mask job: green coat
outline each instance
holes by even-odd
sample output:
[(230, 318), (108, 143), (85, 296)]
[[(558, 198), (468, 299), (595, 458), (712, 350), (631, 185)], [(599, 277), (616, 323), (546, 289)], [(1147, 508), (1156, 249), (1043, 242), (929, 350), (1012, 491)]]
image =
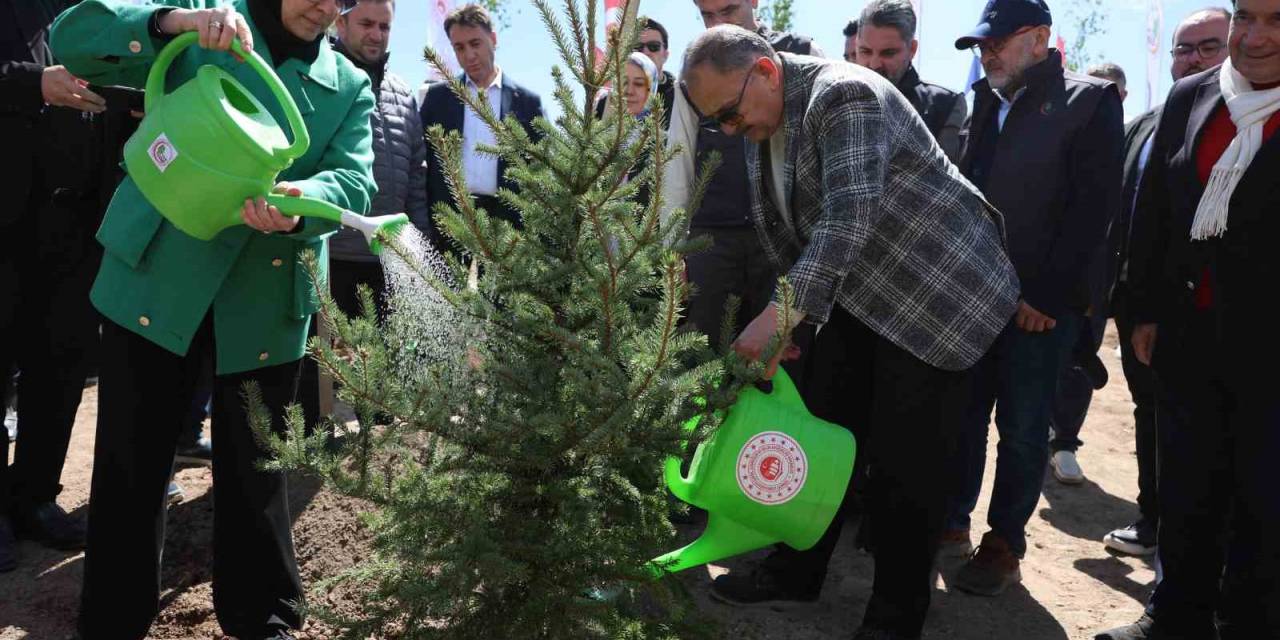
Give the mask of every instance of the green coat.
[[(126, 177), (112, 199), (97, 237), (106, 252), (91, 294), (92, 303), (110, 320), (179, 355), (185, 355), (200, 324), (212, 308), (218, 374), (236, 373), (294, 361), (303, 356), (310, 317), (318, 309), (310, 280), (299, 259), (306, 249), (317, 253), (322, 270), (328, 267), (325, 237), (337, 229), (334, 223), (306, 218), (295, 234), (264, 234), (243, 225), (226, 229), (211, 241), (199, 241), (174, 228), (144, 198), (131, 179)], [(290, 58), (276, 70), (299, 107), (312, 140), (309, 150), (278, 177), (301, 188), (304, 195), (324, 200), (359, 213), (366, 213), (376, 188), (373, 180), (370, 117), (375, 105), (368, 76), (324, 45), (311, 65)], [(57, 59), (76, 75), (96, 84), (144, 87), (146, 75), (164, 41), (151, 38), (147, 26), (155, 6), (136, 6), (104, 0), (87, 0), (61, 15), (52, 26), (50, 42)], [(213, 64), (230, 71), (269, 109), (278, 123), (286, 122), (281, 109), (256, 73), (229, 55), (192, 46), (179, 56), (168, 73), (169, 90), (192, 78), (200, 65)], [(249, 17), (245, 0), (235, 0), (234, 6), (250, 23), (259, 54), (274, 66), (264, 41)], [(184, 8), (216, 7), (217, 0), (167, 0), (159, 4)]]

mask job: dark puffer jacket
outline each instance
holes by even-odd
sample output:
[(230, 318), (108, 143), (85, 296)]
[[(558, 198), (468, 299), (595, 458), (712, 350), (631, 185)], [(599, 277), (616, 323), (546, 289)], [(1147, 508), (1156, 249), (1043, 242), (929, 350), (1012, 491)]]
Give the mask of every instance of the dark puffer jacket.
[[(378, 191), (371, 204), (371, 215), (384, 215), (405, 212), (418, 229), (425, 234), (430, 225), (430, 213), (425, 193), (427, 150), (415, 94), (404, 81), (392, 73), (378, 69), (381, 81), (373, 77), (377, 104), (371, 120), (373, 149), (375, 157), (373, 172)], [(376, 261), (362, 235), (353, 229), (343, 228), (329, 240), (331, 260), (367, 262)], [(336, 49), (341, 53), (342, 47), (337, 44)]]

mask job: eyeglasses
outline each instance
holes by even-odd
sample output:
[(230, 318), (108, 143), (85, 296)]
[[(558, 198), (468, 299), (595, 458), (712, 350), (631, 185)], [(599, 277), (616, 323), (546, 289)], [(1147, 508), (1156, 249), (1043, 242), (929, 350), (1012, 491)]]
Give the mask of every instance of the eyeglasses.
[(736, 128), (742, 123), (743, 116), (738, 112), (745, 95), (745, 91), (750, 81), (754, 75), (753, 71), (748, 71), (747, 75), (735, 100), (731, 103), (723, 108), (717, 113), (711, 115), (706, 119), (720, 126), (730, 126)]
[(1211, 59), (1215, 57), (1225, 45), (1219, 38), (1211, 38), (1193, 44), (1189, 43), (1180, 43), (1174, 46), (1171, 52), (1174, 58), (1186, 58), (1197, 52), (1203, 59)]
[(741, 124), (743, 117), (738, 111), (745, 94), (746, 88), (754, 73), (749, 71), (735, 100), (715, 114), (709, 115), (702, 114), (689, 94), (687, 84), (681, 79), (678, 84), (686, 102), (694, 112), (698, 120), (698, 127), (716, 129), (723, 125), (731, 126), (735, 128)]
[(649, 52), (656, 53), (662, 51), (664, 47), (662, 41), (651, 41), (647, 42), (640, 42), (635, 45), (634, 50), (637, 52), (642, 52), (647, 49)]
[(970, 48), (974, 53), (980, 57), (988, 53), (993, 55), (997, 55), (1003, 51), (1014, 38), (1037, 28), (1036, 26), (1028, 26), (1020, 29), (1002, 38), (991, 38), (980, 41)]

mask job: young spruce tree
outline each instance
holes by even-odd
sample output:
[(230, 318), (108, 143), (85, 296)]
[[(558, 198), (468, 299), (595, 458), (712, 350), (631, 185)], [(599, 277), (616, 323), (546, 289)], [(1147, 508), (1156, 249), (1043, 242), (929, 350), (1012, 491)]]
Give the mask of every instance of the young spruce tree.
[[(373, 507), (363, 520), (373, 533), (373, 555), (351, 571), (330, 579), (359, 586), (360, 615), (344, 618), (318, 607), (307, 611), (344, 629), (346, 636), (477, 640), (692, 637), (695, 633), (680, 623), (687, 609), (676, 579), (655, 579), (647, 561), (677, 546), (661, 469), (665, 457), (684, 453), (684, 422), (706, 413), (698, 438), (716, 426), (710, 409), (728, 405), (735, 387), (717, 382), (759, 374), (711, 351), (704, 336), (681, 328), (685, 243), (670, 247), (663, 239), (682, 235), (687, 219), (682, 210), (665, 222), (660, 218), (663, 167), (668, 161), (657, 100), (651, 117), (637, 121), (618, 99), (604, 119), (594, 118), (593, 105), (602, 86), (621, 86), (623, 64), (638, 31), (632, 19), (610, 36), (604, 61), (595, 59), (596, 1), (566, 0), (561, 17), (543, 0), (534, 2), (565, 66), (552, 71), (562, 116), (554, 123), (539, 119), (532, 137), (512, 118), (504, 122), (453, 79), (453, 89), (495, 132), (497, 148), (520, 192), (502, 191), (498, 196), (522, 215), (522, 229), (475, 208), (469, 197), (434, 214), (453, 250), (443, 261), (409, 242), (391, 240), (385, 256), (392, 292), (390, 317), (380, 325), (370, 312), (348, 319), (323, 293), (321, 319), (331, 337), (311, 344), (311, 353), (367, 428), (352, 429), (331, 447), (323, 433), (307, 437), (296, 409), (283, 436), (272, 435), (259, 415), (259, 432), (278, 456), (269, 467), (314, 471), (335, 491), (364, 499)], [(428, 133), (455, 193), (466, 194), (459, 134), (435, 129)], [(644, 207), (634, 197), (643, 185), (653, 196)], [(638, 179), (626, 180), (637, 162), (645, 166)]]

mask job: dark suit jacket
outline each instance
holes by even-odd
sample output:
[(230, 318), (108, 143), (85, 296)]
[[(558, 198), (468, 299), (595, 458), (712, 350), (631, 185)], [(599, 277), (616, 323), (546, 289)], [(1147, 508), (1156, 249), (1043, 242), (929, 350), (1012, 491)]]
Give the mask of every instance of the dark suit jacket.
[[(72, 2), (68, 0), (0, 0), (0, 20), (15, 22), (0, 29), (0, 37), (4, 37), (3, 50), (24, 51), (23, 55), (16, 59), (0, 58), (0, 138), (5, 144), (5, 151), (0, 156), (0, 188), (4, 192), (7, 205), (0, 208), (0, 225), (16, 221), (26, 210), (41, 148), (42, 126), (40, 119), (44, 106), (41, 81), (44, 67), (56, 64), (47, 44), (47, 31), (54, 18)], [(20, 36), (20, 42), (9, 41)]]
[[(462, 132), (464, 123), (464, 105), (451, 89), (449, 83), (441, 81), (428, 86), (420, 111), (424, 131), (437, 123), (447, 131)], [(531, 124), (535, 118), (544, 116), (540, 96), (518, 84), (508, 75), (504, 73), (502, 91), (500, 117), (514, 116), (530, 135), (535, 135)], [(428, 139), (427, 176), (427, 193), (428, 203), (434, 216), (437, 201), (452, 206), (456, 205), (430, 139)], [(499, 158), (498, 164), (499, 188), (515, 191), (516, 185), (506, 177), (506, 159)], [(518, 226), (520, 221), (518, 213), (505, 206), (501, 206), (498, 211), (489, 212)], [(435, 246), (441, 246), (442, 237), (432, 218), (431, 240)]]
[(1120, 214), (1110, 226), (1107, 245), (1107, 258), (1104, 282), (1107, 288), (1104, 295), (1109, 302), (1111, 292), (1118, 283), (1125, 264), (1129, 259), (1129, 249), (1131, 238), (1132, 221), (1138, 214), (1136, 198), (1140, 182), (1144, 174), (1140, 173), (1139, 163), (1142, 149), (1154, 134), (1163, 106), (1156, 107), (1127, 124), (1125, 128), (1122, 203)]
[[(1152, 366), (1158, 372), (1186, 366), (1204, 366), (1188, 355), (1194, 347), (1206, 347), (1223, 363), (1236, 363), (1249, 370), (1256, 363), (1272, 363), (1280, 354), (1280, 345), (1271, 315), (1265, 311), (1280, 279), (1280, 253), (1275, 246), (1280, 229), (1280, 134), (1265, 141), (1232, 195), (1227, 230), (1221, 237), (1205, 241), (1191, 241), (1190, 230), (1204, 187), (1197, 174), (1196, 157), (1203, 131), (1216, 110), (1225, 106), (1219, 86), (1219, 67), (1182, 79), (1173, 87), (1156, 131), (1152, 153), (1145, 174), (1131, 244), (1129, 280), (1133, 288), (1136, 321), (1160, 325)], [(1211, 275), (1214, 303), (1207, 313), (1194, 309), (1195, 292), (1207, 267)]]

